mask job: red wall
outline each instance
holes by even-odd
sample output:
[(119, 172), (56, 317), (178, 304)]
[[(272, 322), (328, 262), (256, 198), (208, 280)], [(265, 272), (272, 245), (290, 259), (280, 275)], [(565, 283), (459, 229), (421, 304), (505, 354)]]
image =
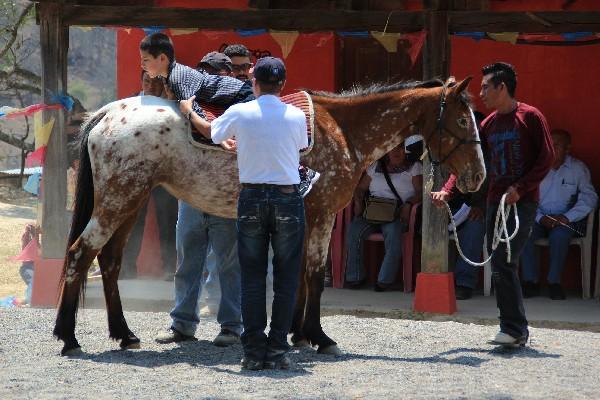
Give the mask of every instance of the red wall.
[(517, 99), (539, 108), (548, 120), (551, 128), (563, 128), (569, 130), (573, 136), (572, 155), (581, 159), (589, 166), (595, 186), (600, 189), (600, 159), (597, 155), (599, 147), (597, 114), (600, 109), (600, 74), (600, 45), (580, 46), (547, 46), (515, 45), (487, 40), (476, 41), (468, 38), (452, 37), (452, 52), (451, 73), (459, 79), (471, 74), (475, 78), (470, 86), (478, 110), (487, 113), (480, 101), (478, 95), (481, 79), (481, 66), (497, 61), (505, 61), (515, 65), (518, 74)]

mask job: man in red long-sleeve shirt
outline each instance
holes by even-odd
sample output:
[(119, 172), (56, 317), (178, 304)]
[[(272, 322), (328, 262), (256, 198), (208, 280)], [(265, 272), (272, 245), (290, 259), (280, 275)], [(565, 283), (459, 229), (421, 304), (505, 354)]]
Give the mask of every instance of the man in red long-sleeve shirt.
[[(506, 192), (506, 204), (517, 204), (519, 220), (519, 231), (510, 243), (511, 251), (511, 259), (507, 260), (506, 246), (502, 242), (492, 255), (492, 273), (497, 303), (500, 313), (500, 331), (491, 342), (506, 346), (517, 346), (526, 344), (529, 334), (517, 268), (517, 260), (531, 232), (539, 199), (539, 184), (552, 166), (554, 152), (548, 125), (544, 116), (534, 107), (518, 101), (514, 98), (517, 82), (516, 73), (512, 65), (499, 62), (484, 67), (480, 95), (485, 107), (495, 110), (482, 122), (481, 131), (482, 145), (487, 147), (488, 163), (488, 185), (486, 223), (488, 249), (491, 253), (494, 224), (499, 202)], [(441, 191), (432, 193), (433, 201), (437, 203), (448, 198), (454, 189), (455, 178), (452, 176)], [(514, 216), (510, 215), (508, 225), (509, 234), (514, 231)]]

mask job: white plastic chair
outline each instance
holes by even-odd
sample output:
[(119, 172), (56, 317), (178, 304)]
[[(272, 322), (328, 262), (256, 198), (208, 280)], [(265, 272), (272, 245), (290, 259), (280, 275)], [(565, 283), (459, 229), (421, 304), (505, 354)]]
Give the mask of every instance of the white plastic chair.
[[(582, 273), (582, 297), (585, 299), (590, 298), (591, 272), (592, 248), (593, 225), (594, 221), (595, 211), (587, 215), (586, 230), (586, 235), (583, 237), (576, 237), (571, 239), (570, 245), (576, 245), (580, 247), (580, 266)], [(535, 245), (542, 246), (549, 246), (549, 242), (547, 238), (543, 238), (535, 240)], [(598, 287), (599, 283), (598, 278), (598, 273), (596, 273), (596, 296), (598, 296)]]

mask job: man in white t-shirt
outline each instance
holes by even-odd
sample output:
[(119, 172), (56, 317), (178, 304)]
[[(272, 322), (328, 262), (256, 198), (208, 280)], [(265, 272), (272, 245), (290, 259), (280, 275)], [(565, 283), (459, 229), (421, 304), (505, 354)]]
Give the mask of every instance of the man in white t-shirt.
[[(300, 149), (308, 146), (305, 116), (301, 110), (280, 101), (279, 96), (285, 82), (285, 66), (279, 58), (266, 57), (258, 60), (254, 69), (253, 88), (257, 100), (231, 106), (223, 115), (212, 122), (211, 135), (213, 142), (219, 143), (235, 136), (237, 142), (238, 164), (241, 187), (238, 203), (238, 252), (242, 274), (242, 316), (244, 328), (242, 339), (244, 350), (243, 369), (286, 369), (290, 367), (290, 361), (287, 355), (290, 347), (287, 341), (287, 334), (291, 326), (296, 291), (298, 284), (303, 248), (305, 222), (303, 200), (298, 190), (299, 179), (298, 170)], [(264, 333), (267, 321), (265, 284), (269, 243), (273, 247), (274, 293), (270, 330), (268, 336)]]

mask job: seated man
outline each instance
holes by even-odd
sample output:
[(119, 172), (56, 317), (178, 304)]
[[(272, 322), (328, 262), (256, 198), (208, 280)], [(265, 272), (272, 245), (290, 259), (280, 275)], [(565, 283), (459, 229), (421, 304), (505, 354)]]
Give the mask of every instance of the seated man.
[(532, 233), (521, 255), (522, 284), (523, 296), (527, 298), (539, 295), (538, 274), (538, 261), (535, 256), (534, 241), (547, 236), (549, 240), (549, 269), (547, 278), (549, 285), (549, 297), (554, 300), (562, 300), (566, 298), (560, 282), (571, 238), (579, 234), (585, 234), (586, 216), (595, 209), (598, 197), (590, 180), (590, 173), (585, 164), (569, 155), (571, 140), (570, 134), (566, 131), (561, 129), (556, 129), (551, 132), (555, 153), (553, 166), (540, 185), (540, 201)]
[[(380, 160), (369, 167), (359, 182), (354, 198), (354, 206), (355, 216), (348, 229), (348, 252), (346, 268), (346, 281), (350, 288), (359, 288), (365, 282), (365, 275), (362, 256), (364, 239), (374, 232), (383, 232), (385, 254), (374, 290), (383, 291), (391, 287), (396, 277), (402, 254), (401, 237), (409, 217), (410, 208), (413, 203), (421, 201), (422, 191), (422, 165), (420, 161), (408, 161), (405, 146), (414, 142), (414, 136), (408, 137), (405, 143), (396, 147)], [(398, 213), (392, 222), (374, 223), (363, 217), (365, 195), (368, 191), (370, 195), (398, 201)]]

